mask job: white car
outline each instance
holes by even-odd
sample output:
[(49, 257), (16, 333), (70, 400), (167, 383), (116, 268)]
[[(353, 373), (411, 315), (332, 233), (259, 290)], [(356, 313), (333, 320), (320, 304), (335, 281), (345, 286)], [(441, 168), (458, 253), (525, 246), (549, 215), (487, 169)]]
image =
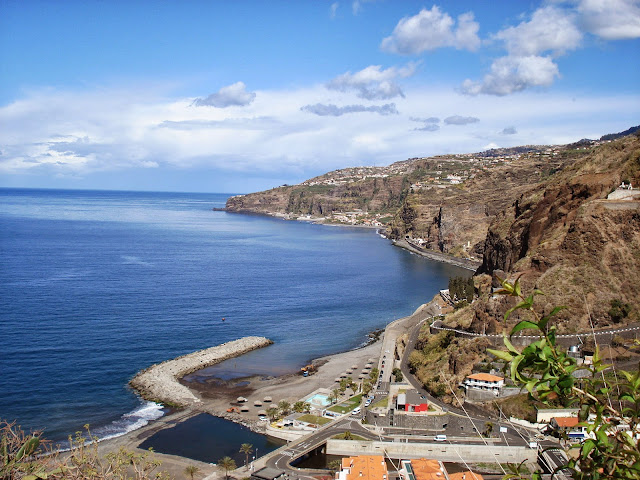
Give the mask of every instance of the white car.
[(442, 434), (441, 434), (434, 436), (434, 441), (441, 442), (447, 441), (447, 436)]

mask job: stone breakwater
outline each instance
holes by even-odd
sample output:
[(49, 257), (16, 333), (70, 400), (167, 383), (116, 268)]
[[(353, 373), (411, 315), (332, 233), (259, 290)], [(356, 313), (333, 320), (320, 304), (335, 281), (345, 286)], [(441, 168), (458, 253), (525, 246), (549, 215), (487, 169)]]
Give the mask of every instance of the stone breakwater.
[(129, 383), (144, 399), (174, 406), (186, 407), (200, 402), (190, 389), (178, 382), (180, 378), (190, 373), (273, 343), (268, 338), (251, 336), (242, 338), (175, 358), (149, 367), (139, 372)]

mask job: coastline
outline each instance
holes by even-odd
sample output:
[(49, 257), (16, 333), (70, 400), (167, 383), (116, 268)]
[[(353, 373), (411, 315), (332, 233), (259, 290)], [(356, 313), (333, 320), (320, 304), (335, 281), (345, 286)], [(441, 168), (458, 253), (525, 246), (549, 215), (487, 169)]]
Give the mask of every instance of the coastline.
[[(237, 423), (259, 433), (265, 433), (267, 423), (258, 421), (258, 411), (284, 400), (293, 403), (308, 396), (319, 389), (328, 389), (337, 384), (341, 373), (353, 365), (364, 366), (367, 362), (378, 361), (381, 357), (383, 348), (390, 342), (395, 343), (395, 338), (386, 338), (390, 331), (392, 336), (440, 312), (439, 296), (437, 295), (430, 301), (420, 306), (409, 316), (393, 320), (385, 326), (383, 335), (373, 343), (353, 349), (317, 358), (311, 362), (316, 368), (316, 373), (307, 377), (295, 373), (276, 377), (251, 376), (225, 382), (215, 378), (203, 383), (181, 381), (180, 384), (191, 391), (201, 401), (192, 403), (186, 408), (175, 410), (143, 427), (120, 436), (100, 441), (98, 445), (99, 451), (104, 454), (123, 448), (143, 452), (139, 447), (143, 442), (161, 430), (171, 428), (201, 413), (205, 413)], [(154, 452), (154, 456), (162, 461), (162, 468), (179, 477), (187, 465), (197, 465), (204, 475), (216, 474), (216, 466), (184, 457)], [(247, 398), (248, 412), (226, 412), (229, 407), (238, 405), (237, 400), (238, 395)], [(257, 401), (264, 402), (263, 406), (257, 407), (253, 404)], [(270, 403), (264, 403), (265, 398), (271, 397)]]

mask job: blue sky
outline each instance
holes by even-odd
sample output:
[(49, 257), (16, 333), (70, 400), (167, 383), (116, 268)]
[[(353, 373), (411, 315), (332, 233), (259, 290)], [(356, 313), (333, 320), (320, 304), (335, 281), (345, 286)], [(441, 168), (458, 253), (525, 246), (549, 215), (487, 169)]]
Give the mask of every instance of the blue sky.
[(267, 1), (24, 1), (2, 0), (0, 10), (0, 186), (228, 192), (248, 192), (301, 181), (337, 168), (364, 165), (384, 165), (411, 157), (479, 151), (497, 146), (564, 143), (623, 130), (640, 122), (640, 0), (458, 1)]

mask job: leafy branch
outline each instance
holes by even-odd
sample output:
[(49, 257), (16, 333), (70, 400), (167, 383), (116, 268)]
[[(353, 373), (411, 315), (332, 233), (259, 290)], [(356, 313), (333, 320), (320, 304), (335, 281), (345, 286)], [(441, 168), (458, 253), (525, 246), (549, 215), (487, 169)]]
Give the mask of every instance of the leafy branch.
[[(523, 294), (518, 276), (513, 283), (501, 279), (502, 288), (495, 293), (517, 298), (520, 302), (505, 312), (505, 322), (514, 311), (521, 310), (528, 319), (518, 322), (503, 339), (506, 350), (487, 349), (489, 353), (504, 361), (512, 382), (527, 390), (530, 396), (547, 404), (578, 408), (579, 427), (585, 427), (589, 438), (578, 444), (567, 447), (568, 458), (567, 465), (558, 468), (576, 479), (640, 479), (640, 369), (634, 372), (620, 371), (622, 379), (608, 380), (607, 375), (612, 366), (604, 363), (596, 345), (592, 365), (580, 364), (557, 344), (556, 325), (550, 325), (551, 319), (566, 307), (554, 307), (549, 314), (542, 316), (534, 309), (535, 297), (544, 293), (536, 289), (527, 296)], [(512, 345), (512, 337), (524, 330), (534, 330), (539, 338), (520, 350)], [(504, 478), (525, 478), (520, 472), (519, 466), (514, 466), (514, 473)], [(540, 472), (535, 472), (532, 478), (540, 478)]]

